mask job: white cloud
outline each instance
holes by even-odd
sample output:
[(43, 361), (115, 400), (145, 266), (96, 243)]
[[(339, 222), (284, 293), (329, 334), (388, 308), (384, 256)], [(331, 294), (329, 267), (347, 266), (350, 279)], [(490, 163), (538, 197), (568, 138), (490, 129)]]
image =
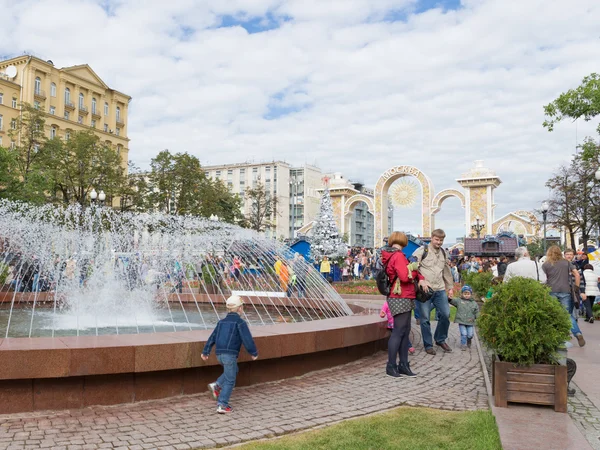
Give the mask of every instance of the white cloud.
[[(258, 160), (283, 159), (296, 164), (317, 162), (324, 170), (341, 172), (374, 187), (379, 175), (393, 164), (416, 165), (431, 177), (437, 190), (458, 186), (453, 180), (480, 158), (497, 171), (504, 183), (496, 190), (497, 218), (513, 209), (533, 209), (548, 195), (544, 183), (558, 164), (568, 159), (577, 141), (593, 131), (594, 124), (564, 122), (551, 134), (542, 128), (543, 106), (564, 91), (579, 84), (583, 76), (598, 70), (600, 3), (594, 0), (580, 0), (575, 8), (558, 1), (525, 0), (521, 1), (463, 0), (461, 9), (444, 12), (441, 8), (414, 15), (415, 0), (309, 0), (164, 1), (0, 0), (4, 23), (0, 30), (0, 54), (13, 54), (28, 50), (53, 60), (57, 66), (87, 63), (112, 87), (133, 96), (129, 117), (130, 157), (143, 167), (162, 148), (197, 154), (203, 163), (237, 162), (251, 158)], [(443, 207), (436, 224), (451, 229), (450, 236), (461, 234), (463, 220), (457, 202), (448, 201)], [(239, 25), (218, 29), (224, 15), (280, 27), (252, 35)], [(421, 213), (410, 210), (396, 214), (408, 230), (417, 231)], [(279, 118), (268, 116), (271, 107), (292, 112)], [(394, 14), (404, 21), (384, 21)]]

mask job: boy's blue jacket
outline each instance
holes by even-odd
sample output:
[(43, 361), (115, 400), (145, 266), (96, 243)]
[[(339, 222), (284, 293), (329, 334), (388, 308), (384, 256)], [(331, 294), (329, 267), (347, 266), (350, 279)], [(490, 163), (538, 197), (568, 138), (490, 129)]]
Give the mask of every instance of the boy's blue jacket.
[(247, 324), (236, 312), (229, 312), (225, 318), (219, 321), (207, 341), (202, 353), (205, 355), (209, 355), (212, 349), (213, 345), (216, 345), (216, 354), (232, 354), (238, 356), (241, 348), (242, 343), (250, 355), (254, 356), (258, 355), (257, 349)]

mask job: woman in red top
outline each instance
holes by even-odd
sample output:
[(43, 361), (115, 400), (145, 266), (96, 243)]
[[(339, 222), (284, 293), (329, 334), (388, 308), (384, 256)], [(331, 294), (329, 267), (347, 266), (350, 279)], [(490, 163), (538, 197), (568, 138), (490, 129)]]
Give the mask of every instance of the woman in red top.
[[(411, 327), (411, 313), (415, 306), (415, 300), (416, 296), (414, 280), (424, 279), (416, 270), (409, 266), (409, 262), (402, 250), (408, 243), (408, 239), (405, 234), (397, 231), (392, 233), (388, 239), (388, 246), (382, 250), (382, 262), (391, 283), (391, 291), (387, 301), (390, 310), (394, 320), (394, 328), (388, 342), (388, 363), (386, 369), (386, 374), (393, 377), (399, 377), (403, 376), (412, 377), (417, 376), (411, 371), (408, 360), (409, 338)], [(400, 363), (396, 366), (396, 357), (399, 353)]]

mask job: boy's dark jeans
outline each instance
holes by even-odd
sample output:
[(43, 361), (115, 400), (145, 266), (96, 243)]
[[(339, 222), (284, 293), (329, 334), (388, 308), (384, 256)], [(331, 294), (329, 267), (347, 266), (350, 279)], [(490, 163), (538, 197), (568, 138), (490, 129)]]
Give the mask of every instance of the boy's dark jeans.
[(229, 406), (229, 400), (235, 384), (238, 371), (237, 356), (232, 354), (218, 354), (217, 358), (220, 364), (223, 366), (224, 370), (223, 374), (217, 379), (216, 383), (221, 389), (219, 396), (217, 400), (218, 405)]

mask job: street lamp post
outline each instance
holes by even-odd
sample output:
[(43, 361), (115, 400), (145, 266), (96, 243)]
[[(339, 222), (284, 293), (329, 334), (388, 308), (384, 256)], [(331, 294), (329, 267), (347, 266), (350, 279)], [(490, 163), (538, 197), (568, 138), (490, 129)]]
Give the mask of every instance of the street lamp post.
[(541, 206), (541, 210), (543, 217), (543, 250), (544, 254), (546, 253), (547, 245), (547, 235), (546, 231), (547, 219), (547, 213), (549, 209), (549, 205), (547, 201), (543, 201)]
[(483, 229), (485, 226), (485, 224), (483, 220), (482, 221), (478, 215), (476, 218), (476, 222), (470, 227), (477, 233), (477, 237), (478, 239), (480, 238), (480, 234)]

